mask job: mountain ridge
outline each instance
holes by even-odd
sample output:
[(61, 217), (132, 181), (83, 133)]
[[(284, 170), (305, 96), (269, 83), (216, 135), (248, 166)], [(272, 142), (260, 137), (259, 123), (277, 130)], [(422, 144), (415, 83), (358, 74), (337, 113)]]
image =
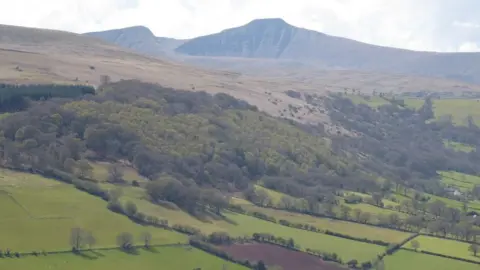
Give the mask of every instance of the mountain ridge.
[[(240, 58), (264, 60), (269, 59), (288, 61), (300, 63), (311, 68), (333, 70), (350, 70), (446, 78), (471, 83), (480, 84), (480, 53), (464, 53), (416, 51), (370, 44), (342, 37), (330, 35), (312, 30), (294, 26), (279, 18), (253, 20), (244, 25), (223, 30), (219, 32), (186, 40), (180, 40), (156, 37), (152, 33), (145, 42), (154, 45), (155, 49), (147, 49), (113, 40), (107, 34), (103, 35), (97, 32), (95, 36), (123, 47), (127, 47), (146, 54), (158, 57), (166, 57), (209, 67), (216, 66), (229, 70), (229, 65), (218, 64), (225, 59)], [(248, 72), (250, 66), (246, 65), (239, 68), (236, 62), (237, 71)], [(296, 66), (279, 68), (295, 72)], [(210, 57), (209, 62), (205, 59), (199, 61), (194, 57)], [(277, 68), (269, 65), (268, 69)]]

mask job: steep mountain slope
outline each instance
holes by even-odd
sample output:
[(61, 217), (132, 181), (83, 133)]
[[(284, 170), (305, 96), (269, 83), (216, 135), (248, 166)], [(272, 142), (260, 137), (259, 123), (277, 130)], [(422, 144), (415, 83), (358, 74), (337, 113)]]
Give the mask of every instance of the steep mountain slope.
[(219, 33), (200, 37), (190, 40), (177, 48), (176, 52), (189, 55), (198, 56), (233, 57), (283, 59), (294, 60), (326, 67), (338, 69), (351, 69), (372, 71), (402, 73), (426, 76), (435, 76), (461, 80), (469, 82), (480, 82), (480, 54), (476, 53), (444, 53), (422, 52), (377, 46), (339, 37), (331, 36), (322, 33), (293, 26), (280, 19), (262, 19), (253, 21), (243, 26), (225, 30)]
[(132, 26), (134, 27), (97, 32), (86, 33), (85, 35), (100, 38), (106, 41), (122, 47), (127, 48), (153, 56), (160, 56), (164, 57), (186, 41), (173, 39), (171, 38), (155, 37), (151, 30), (143, 26)]
[[(353, 88), (365, 93), (376, 91), (392, 92), (425, 91), (450, 91), (458, 93), (462, 91), (477, 91), (480, 86), (464, 83), (468, 76), (463, 66), (454, 71), (460, 74), (449, 76), (466, 79), (462, 81), (444, 78), (420, 77), (415, 70), (412, 75), (403, 74), (389, 70), (387, 66), (398, 68), (398, 64), (409, 59), (403, 55), (415, 54), (422, 55), (424, 53), (401, 50), (370, 45), (346, 39), (333, 37), (312, 31), (294, 27), (279, 19), (257, 20), (244, 27), (226, 30), (221, 33), (189, 40), (178, 40), (154, 36), (150, 30), (144, 27), (134, 27), (86, 34), (148, 56), (153, 56), (203, 68), (219, 69), (251, 76), (274, 82), (287, 80), (294, 83), (296, 90), (313, 92), (342, 91)], [(441, 76), (433, 71), (427, 74), (429, 63), (417, 64), (411, 59), (412, 65), (407, 64), (407, 68), (419, 70), (418, 74)], [(389, 59), (388, 52), (378, 56), (377, 50), (393, 52), (396, 59), (381, 62), (375, 59)], [(436, 69), (444, 68), (445, 64), (433, 64)], [(402, 56), (395, 56), (399, 51)]]

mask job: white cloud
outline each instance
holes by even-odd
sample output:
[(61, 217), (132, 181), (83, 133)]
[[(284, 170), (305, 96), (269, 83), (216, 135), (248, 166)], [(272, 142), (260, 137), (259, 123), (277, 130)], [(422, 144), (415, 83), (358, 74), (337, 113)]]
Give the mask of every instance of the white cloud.
[(242, 25), (253, 19), (269, 17), (282, 17), (289, 23), (334, 35), (342, 36), (380, 45), (422, 50), (453, 51), (471, 50), (480, 44), (480, 1), (474, 0), (295, 0), (42, 0), (0, 0), (2, 12), (0, 23), (36, 27), (60, 29), (76, 32), (94, 31), (138, 25), (144, 25), (150, 28), (156, 35), (180, 38), (187, 38), (217, 32), (226, 28)]
[(458, 51), (461, 52), (480, 52), (480, 45), (479, 47), (478, 43), (470, 42), (466, 42), (462, 44), (461, 44)]

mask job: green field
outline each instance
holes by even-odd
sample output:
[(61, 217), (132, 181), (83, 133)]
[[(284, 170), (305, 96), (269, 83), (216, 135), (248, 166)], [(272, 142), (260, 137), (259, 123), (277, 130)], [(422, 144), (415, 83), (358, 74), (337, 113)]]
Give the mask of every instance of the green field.
[(417, 110), (422, 107), (424, 103), (424, 99), (406, 98), (405, 100), (404, 98), (405, 105), (409, 108)]
[(151, 232), (153, 236), (153, 243), (157, 244), (184, 243), (187, 238), (183, 235), (161, 229), (141, 226), (131, 221), (126, 217), (112, 212), (107, 209), (105, 201), (78, 190), (70, 185), (44, 178), (40, 176), (15, 172), (0, 169), (0, 188), (3, 192), (0, 196), (2, 218), (0, 222), (0, 249), (9, 249), (16, 251), (66, 250), (70, 249), (69, 240), (71, 228), (79, 227), (92, 231), (97, 241), (97, 247), (116, 246), (116, 235), (122, 232), (129, 232), (136, 236), (145, 231)]
[(437, 99), (433, 102), (435, 115), (437, 119), (444, 115), (453, 115), (453, 123), (460, 125), (466, 125), (467, 123), (466, 119), (470, 114), (476, 123), (480, 125), (480, 101), (476, 99)]
[(364, 97), (356, 95), (348, 95), (348, 99), (349, 97), (351, 99), (353, 103), (358, 104), (364, 104), (374, 108), (380, 107), (380, 106), (389, 104), (391, 103), (383, 98), (376, 96), (372, 96)]
[(473, 146), (457, 142), (452, 141), (444, 140), (444, 146), (448, 148), (450, 148), (456, 151), (460, 151), (469, 153), (475, 150), (475, 147)]
[(385, 229), (377, 227), (355, 223), (325, 218), (318, 218), (307, 215), (272, 209), (268, 209), (255, 206), (243, 206), (243, 208), (249, 211), (255, 211), (263, 213), (269, 216), (276, 217), (277, 221), (282, 219), (287, 220), (293, 223), (299, 223), (312, 225), (323, 230), (327, 230), (352, 236), (362, 238), (367, 238), (373, 240), (379, 240), (391, 243), (398, 243), (408, 238), (411, 234), (394, 230)]
[(400, 250), (391, 256), (386, 256), (384, 260), (385, 264), (385, 269), (390, 270), (458, 270), (478, 270), (480, 266), (475, 264), (440, 257), (413, 252), (405, 250)]
[(227, 213), (226, 216), (237, 225), (233, 226), (229, 232), (231, 235), (240, 236), (250, 236), (254, 233), (269, 233), (278, 237), (289, 238), (293, 238), (298, 245), (303, 249), (307, 248), (336, 253), (344, 260), (356, 259), (360, 261), (365, 261), (373, 259), (377, 255), (383, 252), (385, 248), (381, 246), (359, 242), (337, 237), (288, 227), (261, 220), (253, 217), (234, 213)]
[[(426, 236), (419, 236), (414, 239), (419, 242), (420, 246), (418, 250), (422, 250), (444, 255), (446, 255), (460, 258), (472, 260), (480, 262), (480, 257), (475, 257), (468, 249), (470, 244), (462, 242), (457, 241)], [(407, 249), (411, 249), (410, 242), (408, 242), (402, 247)]]
[(85, 252), (84, 256), (74, 255), (70, 253), (41, 256), (38, 257), (30, 256), (18, 259), (0, 259), (0, 269), (25, 269), (48, 270), (55, 269), (62, 270), (66, 269), (71, 270), (81, 270), (85, 269), (94, 270), (104, 270), (108, 269), (123, 270), (139, 269), (148, 270), (177, 270), (190, 270), (198, 268), (205, 270), (218, 270), (222, 269), (237, 270), (247, 269), (248, 268), (228, 262), (197, 249), (189, 247), (157, 247), (150, 251), (139, 249), (137, 254), (132, 255), (118, 250), (111, 250), (91, 251)]
[(255, 190), (259, 191), (263, 191), (271, 198), (272, 202), (274, 205), (278, 205), (281, 201), (282, 197), (286, 196), (295, 200), (296, 199), (292, 197), (283, 193), (272, 190), (259, 185), (255, 185)]
[[(107, 181), (108, 177), (108, 170), (111, 165), (110, 163), (104, 162), (100, 162), (96, 163), (92, 163), (91, 165), (93, 168), (93, 179), (99, 182), (103, 182)], [(140, 182), (145, 181), (145, 178), (144, 178), (138, 174), (138, 172), (134, 169), (130, 167), (125, 166), (121, 166), (121, 167), (123, 171), (124, 175), (123, 177), (125, 181), (130, 182), (134, 181), (135, 180)]]

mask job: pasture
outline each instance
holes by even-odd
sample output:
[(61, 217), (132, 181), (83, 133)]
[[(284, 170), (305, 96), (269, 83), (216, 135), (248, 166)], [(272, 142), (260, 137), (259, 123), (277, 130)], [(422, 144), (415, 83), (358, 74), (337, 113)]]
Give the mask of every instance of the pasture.
[[(427, 236), (419, 236), (414, 239), (419, 242), (419, 251), (423, 250), (439, 254), (451, 256), (480, 262), (480, 257), (476, 257), (468, 250), (470, 245), (470, 244), (453, 240), (443, 239)], [(410, 242), (408, 242), (401, 248), (411, 249)]]
[[(103, 162), (99, 162), (95, 163), (90, 163), (93, 168), (93, 179), (99, 182), (106, 182), (108, 178), (108, 172), (109, 168), (112, 164), (111, 163)], [(134, 180), (140, 182), (145, 181), (145, 178), (138, 174), (138, 172), (134, 169), (130, 167), (118, 164), (122, 169), (124, 174), (123, 176), (124, 180), (130, 183), (134, 181)]]
[(336, 253), (344, 260), (356, 259), (360, 261), (365, 261), (373, 259), (377, 255), (383, 252), (385, 248), (381, 246), (360, 242), (313, 232), (292, 228), (269, 222), (245, 215), (233, 213), (226, 213), (225, 216), (235, 224), (229, 231), (230, 234), (236, 236), (247, 236), (251, 237), (253, 233), (269, 233), (278, 237), (289, 238), (293, 238), (296, 244), (300, 246), (304, 250), (308, 248), (323, 251)]
[(106, 250), (86, 251), (81, 256), (70, 253), (58, 254), (50, 254), (46, 256), (28, 256), (18, 259), (0, 259), (0, 269), (13, 269), (62, 270), (66, 269), (73, 270), (81, 270), (85, 269), (94, 270), (102, 270), (109, 269), (122, 270), (141, 269), (146, 270), (169, 269), (182, 269), (189, 270), (193, 269), (214, 270), (224, 269), (235, 270), (245, 270), (248, 268), (235, 264), (231, 263), (197, 249), (187, 246), (183, 247), (156, 247), (151, 250), (137, 249), (138, 254), (130, 254), (117, 250)]
[(385, 265), (385, 269), (390, 270), (403, 270), (407, 269), (416, 270), (450, 270), (454, 269), (461, 270), (475, 270), (479, 269), (479, 265), (474, 264), (430, 255), (404, 250), (399, 250), (399, 251), (390, 256), (386, 256), (384, 260)]
[(358, 104), (364, 104), (374, 108), (381, 107), (379, 106), (390, 104), (390, 102), (378, 96), (364, 96), (352, 95), (348, 95), (348, 99), (349, 97), (351, 99), (353, 103)]
[(122, 215), (108, 211), (106, 202), (98, 198), (78, 190), (70, 185), (36, 175), (26, 174), (4, 170), (0, 170), (0, 188), (2, 192), (0, 196), (2, 218), (0, 222), (0, 235), (1, 249), (10, 249), (14, 251), (70, 250), (69, 240), (71, 228), (79, 227), (92, 232), (96, 239), (96, 246), (105, 247), (116, 245), (116, 237), (119, 233), (128, 232), (137, 237), (146, 230), (152, 234), (154, 244), (162, 244), (185, 243), (186, 236), (166, 230), (138, 225)]
[(437, 119), (445, 115), (452, 115), (454, 123), (458, 125), (466, 125), (467, 123), (466, 119), (470, 115), (472, 116), (474, 121), (478, 124), (480, 124), (480, 100), (476, 99), (436, 99), (433, 104), (434, 108), (435, 116)]
[(454, 149), (452, 150), (466, 152), (468, 153), (471, 152), (475, 150), (475, 146), (473, 146), (457, 142), (454, 141), (444, 140), (444, 146), (447, 148)]
[(309, 224), (323, 230), (327, 230), (343, 234), (361, 238), (366, 238), (372, 240), (379, 240), (391, 243), (398, 243), (408, 238), (411, 234), (394, 230), (385, 229), (367, 225), (331, 219), (325, 218), (319, 218), (307, 215), (272, 209), (263, 208), (255, 206), (244, 206), (245, 209), (249, 211), (255, 211), (263, 213), (269, 216), (275, 217), (277, 221), (283, 219), (295, 223)]
[(286, 194), (270, 189), (264, 187), (259, 185), (255, 185), (254, 187), (256, 191), (262, 191), (266, 193), (271, 199), (273, 204), (275, 205), (279, 205), (281, 201), (282, 197), (286, 196), (287, 197), (294, 199), (292, 200), (296, 200), (296, 199)]

